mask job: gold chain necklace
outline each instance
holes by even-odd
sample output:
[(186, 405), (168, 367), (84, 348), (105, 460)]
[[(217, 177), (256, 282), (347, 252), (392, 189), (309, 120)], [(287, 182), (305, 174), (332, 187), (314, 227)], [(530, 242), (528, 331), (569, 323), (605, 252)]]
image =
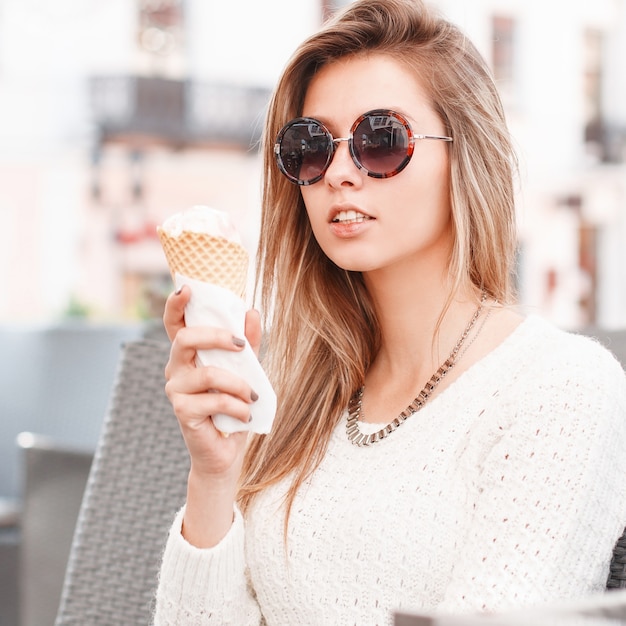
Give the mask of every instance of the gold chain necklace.
[[(385, 438), (394, 431), (412, 415), (420, 410), (440, 382), (454, 365), (460, 357), (459, 351), (481, 314), (487, 294), (483, 293), (480, 304), (449, 356), (432, 376), (414, 400), (393, 420), (383, 428), (371, 434), (361, 433), (359, 424), (362, 411), (362, 402), (364, 390), (364, 385), (359, 388), (352, 397), (349, 403), (349, 413), (346, 424), (347, 437), (351, 443), (360, 447), (375, 443)], [(484, 322), (478, 330), (482, 330)], [(476, 334), (468, 346), (474, 341)]]

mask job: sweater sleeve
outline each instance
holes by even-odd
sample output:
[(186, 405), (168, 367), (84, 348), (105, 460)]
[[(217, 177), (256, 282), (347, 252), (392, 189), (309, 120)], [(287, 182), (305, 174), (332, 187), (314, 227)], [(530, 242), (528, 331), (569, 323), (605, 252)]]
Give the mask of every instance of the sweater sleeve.
[(181, 534), (184, 506), (176, 517), (169, 534), (162, 561), (156, 598), (154, 626), (201, 626), (210, 625), (257, 626), (263, 623), (260, 611), (247, 575), (244, 547), (244, 522), (240, 511), (236, 508), (232, 527), (219, 544), (211, 549), (199, 549), (188, 543)]
[[(474, 486), (473, 511), (463, 545), (457, 547), (459, 557), (439, 612), (498, 611), (552, 602), (559, 599), (603, 591), (606, 579), (613, 546), (626, 524), (626, 379), (620, 365), (602, 348), (586, 340), (576, 343), (572, 354), (550, 359), (548, 348), (545, 364), (537, 354), (538, 361), (518, 372), (519, 378), (529, 382), (524, 391), (497, 405), (499, 431), (483, 458), (480, 478)], [(513, 379), (511, 388), (520, 386)]]

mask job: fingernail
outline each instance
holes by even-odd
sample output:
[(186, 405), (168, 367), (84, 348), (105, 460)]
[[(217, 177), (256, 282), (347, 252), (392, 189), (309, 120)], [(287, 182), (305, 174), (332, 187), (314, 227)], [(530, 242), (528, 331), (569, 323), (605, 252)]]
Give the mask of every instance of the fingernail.
[(177, 296), (181, 294), (183, 287), (184, 286), (181, 286), (175, 290), (174, 294)]
[(233, 344), (236, 346), (241, 348), (245, 346), (245, 340), (242, 339), (238, 337), (233, 336), (232, 339)]
[(255, 402), (257, 401), (259, 397), (257, 393), (253, 390), (252, 389), (250, 396), (252, 401)]
[(253, 420), (253, 416), (250, 414), (248, 419), (248, 423), (249, 423)]

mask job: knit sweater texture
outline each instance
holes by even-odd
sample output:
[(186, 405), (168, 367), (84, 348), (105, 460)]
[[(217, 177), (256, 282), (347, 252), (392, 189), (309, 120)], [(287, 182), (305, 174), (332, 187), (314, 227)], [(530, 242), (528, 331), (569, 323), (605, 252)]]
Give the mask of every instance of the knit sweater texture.
[(346, 413), (334, 431), (322, 463), (299, 490), (291, 513), (286, 544), (283, 535), (285, 481), (260, 493), (244, 519), (237, 509), (229, 534), (213, 549), (196, 549), (181, 537), (182, 510), (175, 518), (164, 553), (157, 595), (155, 625), (371, 626), (392, 624), (395, 609), (434, 614), (513, 610), (603, 592), (613, 546), (626, 525), (626, 375), (612, 354), (592, 339), (559, 330), (538, 317), (530, 315), (504, 342), (465, 372), (386, 439), (363, 449), (349, 443), (345, 433)]

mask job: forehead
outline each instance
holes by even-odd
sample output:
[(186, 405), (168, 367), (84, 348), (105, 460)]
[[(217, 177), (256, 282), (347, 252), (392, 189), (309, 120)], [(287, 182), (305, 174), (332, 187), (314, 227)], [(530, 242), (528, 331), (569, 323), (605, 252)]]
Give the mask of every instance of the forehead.
[(350, 126), (357, 117), (366, 111), (383, 108), (396, 110), (404, 114), (413, 122), (427, 121), (436, 116), (431, 105), (431, 99), (420, 78), (405, 65), (390, 56), (381, 54), (370, 54), (336, 60), (321, 68), (310, 81), (304, 100), (302, 115), (319, 119), (325, 123)]

